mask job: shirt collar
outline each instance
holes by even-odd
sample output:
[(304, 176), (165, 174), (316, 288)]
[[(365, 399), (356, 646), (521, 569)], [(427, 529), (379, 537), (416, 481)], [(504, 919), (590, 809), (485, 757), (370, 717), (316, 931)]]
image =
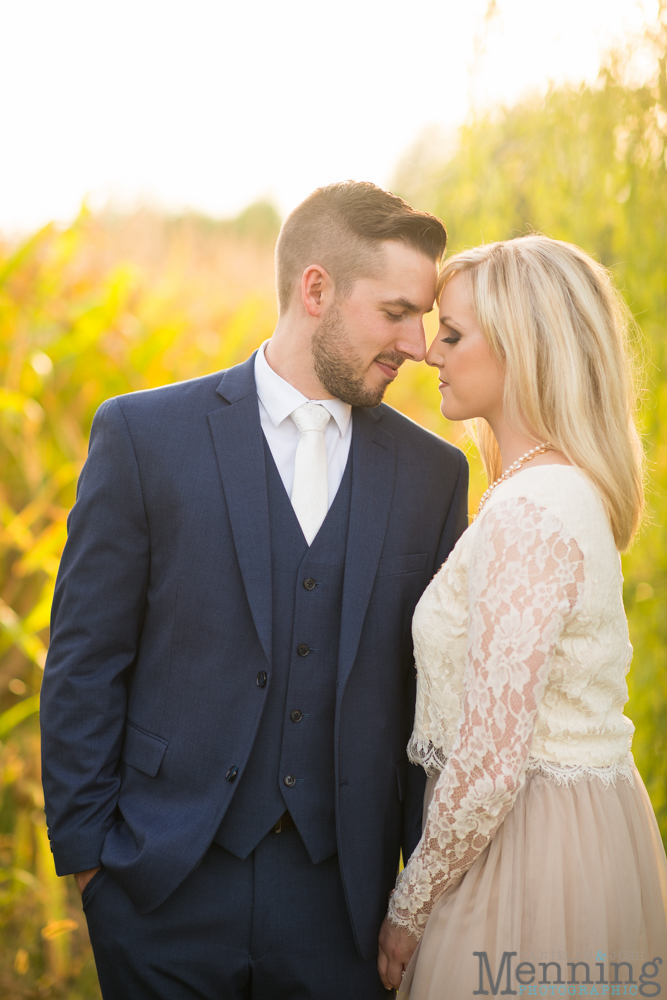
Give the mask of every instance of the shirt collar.
[(265, 357), (265, 350), (269, 341), (265, 341), (258, 350), (255, 359), (255, 382), (258, 396), (272, 423), (277, 427), (297, 408), (307, 402), (316, 402), (326, 408), (334, 419), (342, 437), (347, 433), (351, 417), (351, 405), (339, 399), (309, 400), (297, 389), (278, 375), (270, 366)]

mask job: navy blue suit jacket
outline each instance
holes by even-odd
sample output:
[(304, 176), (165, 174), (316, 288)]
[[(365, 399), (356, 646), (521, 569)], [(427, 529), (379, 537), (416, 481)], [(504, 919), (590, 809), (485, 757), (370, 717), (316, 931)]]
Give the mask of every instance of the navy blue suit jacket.
[[(241, 366), (199, 379), (109, 400), (97, 412), (55, 591), (51, 638), (42, 692), (43, 775), (49, 833), (59, 875), (105, 865), (143, 913), (158, 907), (202, 859), (242, 778), (266, 697), (255, 681), (260, 669), (271, 675), (271, 566), (264, 449), (254, 377), (254, 355)], [(378, 930), (395, 877), (400, 849), (408, 857), (420, 837), (424, 772), (407, 762), (406, 747), (413, 721), (415, 676), (410, 621), (417, 600), (467, 524), (467, 463), (461, 452), (384, 404), (353, 411), (353, 481), (342, 610), (335, 732), (337, 834), (341, 871), (357, 943), (365, 958), (376, 953)], [(224, 779), (230, 767), (239, 768), (236, 783)]]

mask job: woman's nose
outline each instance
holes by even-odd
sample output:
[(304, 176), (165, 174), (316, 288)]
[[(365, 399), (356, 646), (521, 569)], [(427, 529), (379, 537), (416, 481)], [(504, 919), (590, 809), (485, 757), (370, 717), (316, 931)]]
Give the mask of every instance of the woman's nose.
[(438, 337), (436, 337), (430, 346), (425, 357), (426, 363), (431, 366), (441, 368), (444, 363), (444, 359), (440, 350), (440, 345)]

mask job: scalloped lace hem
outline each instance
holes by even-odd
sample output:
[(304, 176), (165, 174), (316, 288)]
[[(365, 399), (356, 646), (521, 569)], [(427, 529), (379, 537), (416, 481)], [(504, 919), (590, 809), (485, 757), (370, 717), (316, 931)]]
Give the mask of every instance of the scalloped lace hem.
[[(582, 780), (600, 779), (606, 787), (613, 786), (620, 777), (634, 787), (634, 760), (631, 752), (624, 759), (613, 764), (604, 766), (598, 766), (582, 764), (570, 765), (552, 762), (536, 757), (529, 757), (525, 773), (528, 778), (538, 774), (554, 781), (560, 786), (570, 786)], [(427, 775), (432, 776), (444, 769), (448, 755), (444, 748), (435, 746), (431, 741), (426, 742), (413, 734), (408, 745), (407, 754), (410, 761), (423, 767)]]
[[(424, 926), (415, 926), (415, 920), (414, 916), (403, 917), (396, 912), (392, 907), (391, 898), (387, 915), (387, 919), (390, 924), (397, 929), (405, 931), (418, 942), (423, 934), (426, 919), (423, 920)], [(428, 911), (424, 916), (428, 918)]]
[(435, 746), (431, 741), (426, 741), (418, 737), (413, 732), (407, 747), (407, 755), (409, 760), (413, 763), (423, 767), (427, 775), (431, 776), (436, 774), (443, 770), (448, 756), (444, 748)]
[(634, 759), (630, 752), (623, 760), (607, 766), (579, 765), (567, 765), (548, 761), (542, 758), (529, 757), (525, 775), (529, 778), (538, 775), (548, 778), (563, 786), (570, 786), (582, 780), (591, 780), (595, 778), (601, 780), (605, 787), (614, 786), (619, 778), (627, 781), (634, 788)]

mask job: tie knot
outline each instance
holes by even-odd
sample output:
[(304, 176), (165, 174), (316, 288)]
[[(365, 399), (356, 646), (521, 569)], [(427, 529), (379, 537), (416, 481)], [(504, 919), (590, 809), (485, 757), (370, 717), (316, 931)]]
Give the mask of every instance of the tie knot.
[(328, 410), (320, 404), (307, 402), (303, 404), (292, 412), (291, 416), (298, 429), (302, 433), (308, 431), (324, 432), (330, 418), (330, 414)]

